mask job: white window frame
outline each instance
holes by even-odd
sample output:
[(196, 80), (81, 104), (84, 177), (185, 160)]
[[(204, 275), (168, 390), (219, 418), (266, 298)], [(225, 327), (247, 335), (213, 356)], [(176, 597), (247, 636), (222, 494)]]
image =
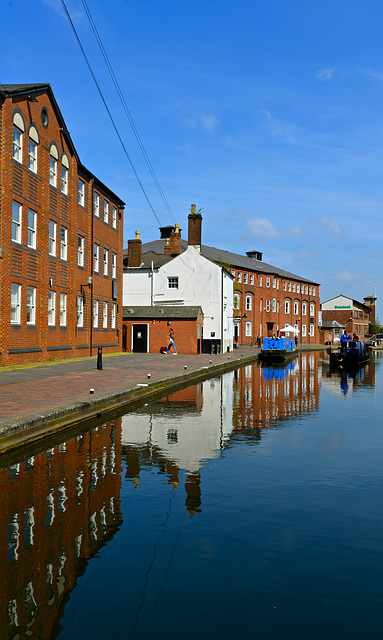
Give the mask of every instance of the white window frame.
[(78, 204), (83, 207), (84, 207), (85, 203), (85, 182), (79, 178), (78, 181)]
[(260, 312), (262, 312), (263, 308), (263, 301), (261, 297), (260, 299)]
[(239, 271), (237, 277), (237, 282), (240, 283), (242, 282), (242, 272)]
[(266, 287), (269, 288), (270, 288), (270, 277), (266, 277)]
[(27, 320), (27, 324), (35, 325), (36, 319), (36, 287), (27, 286), (27, 314), (26, 316)]
[(291, 283), (290, 281), (288, 284), (288, 291), (291, 292), (292, 288)]
[(111, 328), (114, 329), (116, 328), (116, 305), (113, 303), (111, 306)]
[(57, 162), (56, 158), (51, 155), (50, 156), (50, 185), (56, 187), (57, 185)]
[(308, 303), (304, 302), (302, 304), (302, 315), (306, 316), (307, 314), (307, 304)]
[(254, 274), (250, 274), (250, 285), (254, 285)]
[(294, 315), (299, 315), (299, 303), (295, 301), (294, 302)]
[(61, 172), (61, 190), (63, 194), (67, 195), (68, 193), (68, 169), (66, 166), (62, 165)]
[(99, 271), (99, 245), (96, 243), (94, 243), (93, 255), (94, 259), (94, 271), (98, 273)]
[(240, 308), (240, 298), (239, 294), (234, 294), (233, 299), (233, 307), (235, 310), (239, 310)]
[(98, 300), (93, 300), (93, 328), (94, 328), (98, 329), (99, 321), (99, 305)]
[(108, 255), (109, 253), (107, 249), (105, 248), (104, 247), (103, 254), (103, 274), (104, 276), (108, 276)]
[(243, 282), (244, 284), (248, 284), (248, 275), (249, 274), (245, 273), (243, 275)]
[(285, 281), (283, 281), (283, 291), (287, 291), (287, 282)]
[(35, 173), (37, 173), (37, 149), (38, 145), (37, 144), (33, 139), (29, 137), (28, 152), (28, 166), (31, 171)]
[(263, 280), (261, 275), (259, 281), (259, 286), (262, 286), (262, 282)]
[(11, 286), (11, 324), (20, 324), (20, 320), (21, 316), (20, 312), (21, 294), (21, 285), (16, 283), (12, 283)]
[(245, 327), (245, 336), (247, 337), (251, 337), (252, 335), (252, 323), (250, 322), (246, 322)]
[(273, 277), (273, 288), (276, 288), (276, 279), (277, 278)]
[(117, 227), (117, 211), (116, 207), (113, 206), (112, 209), (112, 226), (115, 230)]
[(48, 294), (48, 325), (51, 326), (55, 326), (56, 322), (55, 313), (56, 292), (49, 289)]
[(312, 290), (310, 285), (308, 289), (308, 293), (311, 297), (312, 293)]
[(84, 267), (84, 254), (85, 240), (83, 236), (79, 235), (78, 234), (77, 251), (77, 262), (78, 266), (83, 267)]
[(107, 302), (103, 302), (103, 328), (107, 328), (108, 326), (107, 322), (108, 318), (108, 304)]
[(290, 314), (290, 301), (285, 301), (285, 314), (288, 315)]
[(297, 293), (300, 293), (300, 283), (297, 283)]
[(171, 289), (178, 289), (179, 287), (179, 280), (178, 276), (172, 276), (174, 277), (169, 277), (167, 278), (168, 288)]
[(112, 278), (115, 279), (116, 279), (117, 271), (117, 255), (114, 253), (112, 253)]
[(277, 308), (277, 302), (275, 298), (273, 298), (272, 303), (272, 312), (276, 312)]
[(21, 244), (21, 240), (22, 218), (22, 205), (16, 201), (12, 201), (12, 240), (17, 243)]
[(252, 296), (246, 296), (246, 311), (251, 311), (252, 309)]
[(302, 324), (302, 337), (306, 337), (307, 332), (306, 331), (306, 324)]
[(308, 285), (305, 285), (305, 294), (308, 295)]
[(49, 222), (49, 254), (53, 256), (56, 256), (56, 239), (57, 223), (54, 221), (50, 219)]
[(104, 221), (107, 225), (108, 222), (109, 216), (109, 205), (108, 201), (104, 200)]
[(266, 312), (270, 312), (270, 299), (267, 299), (266, 302)]
[(314, 333), (315, 327), (313, 323), (310, 324), (309, 333), (310, 337), (314, 337)]
[(60, 235), (60, 257), (61, 259), (66, 261), (67, 260), (68, 238), (68, 230), (65, 226), (61, 226)]
[(67, 320), (67, 294), (65, 293), (60, 293), (60, 326), (66, 326)]
[(77, 327), (83, 328), (84, 324), (84, 301), (83, 296), (79, 295), (77, 297), (77, 306), (76, 304), (77, 312)]
[(12, 155), (13, 159), (22, 164), (22, 151), (23, 133), (21, 129), (15, 125), (13, 125), (13, 146)]
[(37, 212), (31, 209), (28, 209), (28, 237), (27, 241), (30, 248), (36, 249), (36, 236), (37, 216)]
[(96, 192), (94, 192), (94, 215), (97, 217), (99, 217), (99, 206), (100, 198), (98, 193)]
[(315, 305), (312, 303), (310, 303), (310, 317), (315, 317)]

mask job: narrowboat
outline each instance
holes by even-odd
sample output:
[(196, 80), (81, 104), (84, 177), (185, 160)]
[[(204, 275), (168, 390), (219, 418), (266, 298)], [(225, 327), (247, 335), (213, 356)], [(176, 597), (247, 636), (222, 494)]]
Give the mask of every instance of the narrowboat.
[(286, 337), (268, 337), (264, 338), (263, 345), (259, 354), (259, 359), (263, 361), (285, 362), (287, 360), (297, 355), (297, 353), (294, 340)]
[(368, 362), (370, 358), (368, 353), (366, 352), (366, 348), (364, 343), (360, 341), (348, 341), (343, 349), (335, 351), (328, 349), (328, 351), (330, 358), (330, 366), (336, 368), (351, 369), (355, 369)]

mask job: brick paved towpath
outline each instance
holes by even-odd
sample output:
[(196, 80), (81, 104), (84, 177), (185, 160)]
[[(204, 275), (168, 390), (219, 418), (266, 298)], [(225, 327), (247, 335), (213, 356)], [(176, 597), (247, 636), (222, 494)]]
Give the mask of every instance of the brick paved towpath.
[[(134, 401), (140, 401), (155, 393), (164, 393), (189, 380), (191, 384), (197, 379), (235, 367), (241, 363), (256, 361), (259, 349), (252, 347), (241, 347), (230, 353), (207, 355), (174, 355), (126, 353), (102, 358), (103, 370), (97, 370), (97, 357), (79, 361), (68, 361), (57, 364), (0, 372), (0, 453), (32, 439), (37, 439), (55, 430), (83, 421)], [(90, 394), (91, 387), (95, 393)]]

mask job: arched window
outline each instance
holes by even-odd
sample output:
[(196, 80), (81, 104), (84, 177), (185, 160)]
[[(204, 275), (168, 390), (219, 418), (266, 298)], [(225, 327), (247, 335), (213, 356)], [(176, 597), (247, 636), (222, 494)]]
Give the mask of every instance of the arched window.
[(57, 147), (53, 142), (50, 147), (50, 184), (55, 187), (57, 187), (57, 163), (59, 156)]
[(37, 149), (39, 142), (39, 137), (38, 132), (35, 126), (31, 125), (28, 132), (29, 137), (28, 158), (28, 165), (29, 169), (35, 173), (37, 173)]
[(61, 160), (62, 165), (61, 178), (61, 192), (67, 195), (68, 193), (68, 185), (69, 165), (69, 161), (68, 156), (64, 153)]
[(25, 131), (25, 127), (24, 120), (20, 112), (16, 111), (13, 116), (13, 145), (12, 158), (21, 163), (22, 161), (22, 148), (23, 134)]

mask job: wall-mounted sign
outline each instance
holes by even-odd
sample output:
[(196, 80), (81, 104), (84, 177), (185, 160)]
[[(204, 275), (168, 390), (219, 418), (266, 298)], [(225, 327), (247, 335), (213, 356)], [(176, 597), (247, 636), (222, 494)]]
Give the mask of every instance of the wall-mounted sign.
[(351, 309), (351, 305), (335, 305), (334, 308), (337, 309)]

